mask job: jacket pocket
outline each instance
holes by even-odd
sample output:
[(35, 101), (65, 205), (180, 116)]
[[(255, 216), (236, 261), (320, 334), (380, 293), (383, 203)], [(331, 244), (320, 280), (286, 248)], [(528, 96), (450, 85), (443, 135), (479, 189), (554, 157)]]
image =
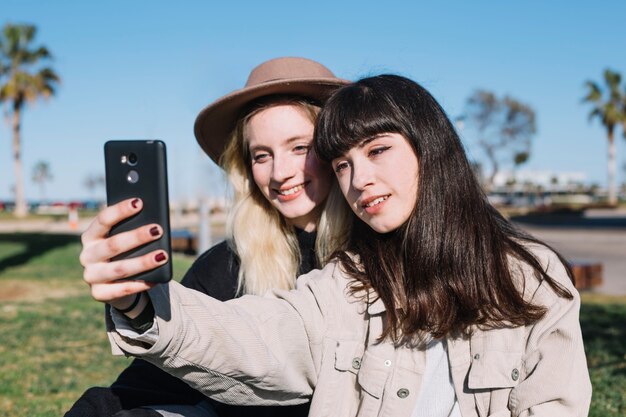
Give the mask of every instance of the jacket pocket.
[(477, 390), (486, 389), (509, 388), (517, 386), (521, 379), (521, 362), (521, 352), (485, 351), (483, 352), (474, 354), (468, 377), (468, 388)]
[(337, 341), (335, 353), (335, 369), (338, 371), (349, 372), (355, 375), (358, 374), (362, 364), (364, 350), (363, 341), (347, 340)]
[(361, 368), (358, 374), (357, 379), (359, 384), (363, 390), (376, 399), (381, 399), (390, 370), (390, 365), (385, 365), (385, 360), (374, 355), (367, 351), (366, 351), (363, 357)]
[(377, 399), (381, 399), (387, 378), (390, 371), (390, 361), (379, 357), (364, 349), (363, 341), (338, 341), (335, 355), (335, 369), (338, 371), (349, 372), (357, 376), (357, 382), (361, 389), (368, 394)]
[(334, 364), (334, 373), (330, 379), (330, 384), (326, 384), (323, 388), (318, 385), (318, 390), (322, 389), (328, 393), (327, 398), (333, 398), (328, 404), (327, 415), (350, 416), (356, 416), (361, 399), (362, 392), (357, 387), (357, 375), (361, 367), (364, 349), (363, 341), (347, 340), (340, 340), (336, 342)]
[(521, 352), (485, 351), (474, 355), (468, 377), (468, 387), (473, 390), (477, 410), (480, 417), (502, 417), (511, 415), (508, 406), (510, 393), (513, 388), (518, 385), (522, 378), (521, 371)]

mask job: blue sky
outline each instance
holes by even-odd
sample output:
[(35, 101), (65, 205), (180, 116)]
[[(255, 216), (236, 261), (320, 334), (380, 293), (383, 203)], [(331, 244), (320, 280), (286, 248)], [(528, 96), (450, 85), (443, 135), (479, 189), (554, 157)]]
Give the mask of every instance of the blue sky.
[[(45, 44), (55, 56), (53, 66), (64, 80), (55, 98), (26, 108), (23, 120), (23, 155), (28, 199), (39, 199), (38, 189), (30, 179), (33, 166), (42, 159), (49, 163), (55, 180), (46, 189), (48, 198), (65, 200), (92, 196), (83, 185), (86, 176), (104, 173), (102, 147), (107, 139), (159, 138), (167, 142), (171, 198), (186, 199), (201, 193), (210, 195), (222, 193), (224, 178), (195, 143), (192, 127), (197, 114), (205, 105), (245, 83), (248, 72), (258, 63), (277, 56), (304, 56), (322, 62), (341, 77), (352, 79), (388, 71), (410, 77), (428, 88), (452, 118), (460, 114), (468, 96), (479, 87), (510, 95), (534, 107), (538, 118), (538, 132), (534, 138), (531, 158), (525, 169), (586, 173), (589, 182), (606, 183), (606, 134), (598, 122), (588, 123), (589, 107), (581, 104), (586, 79), (600, 80), (605, 67), (626, 73), (626, 1), (439, 1), (325, 1), (305, 2), (283, 1), (111, 1), (103, 2), (67, 1), (0, 0), (0, 23), (33, 23), (39, 28), (37, 43)], [(10, 198), (13, 175), (9, 126), (0, 124), (0, 199)], [(619, 134), (617, 145), (619, 183), (626, 181), (626, 142)], [(461, 132), (470, 156), (480, 161), (482, 156), (469, 132)], [(104, 197), (101, 188), (92, 197)]]

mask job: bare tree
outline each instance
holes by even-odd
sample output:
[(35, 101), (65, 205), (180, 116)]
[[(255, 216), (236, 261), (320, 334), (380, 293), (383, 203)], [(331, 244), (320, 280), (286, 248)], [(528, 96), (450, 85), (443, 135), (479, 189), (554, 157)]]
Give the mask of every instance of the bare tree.
[(468, 129), (476, 133), (478, 144), (484, 152), (492, 168), (487, 180), (486, 188), (491, 189), (495, 178), (500, 169), (500, 163), (513, 164), (515, 167), (527, 161), (530, 157), (530, 153), (532, 136), (536, 133), (536, 118), (534, 110), (529, 106), (511, 97), (498, 98), (494, 93), (484, 90), (477, 90), (467, 99), (463, 119)]

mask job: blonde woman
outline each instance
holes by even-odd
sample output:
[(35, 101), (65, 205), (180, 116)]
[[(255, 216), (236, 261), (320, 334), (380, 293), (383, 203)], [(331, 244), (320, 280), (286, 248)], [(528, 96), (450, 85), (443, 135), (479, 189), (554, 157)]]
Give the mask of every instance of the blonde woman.
[[(227, 239), (200, 256), (184, 277), (182, 284), (221, 300), (226, 300), (245, 294), (262, 294), (271, 289), (293, 289), (297, 275), (321, 266), (343, 240), (348, 219), (348, 209), (332, 178), (330, 167), (318, 159), (312, 149), (314, 124), (321, 105), (331, 92), (346, 83), (316, 61), (300, 58), (278, 58), (262, 63), (251, 72), (245, 87), (221, 98), (202, 110), (195, 123), (195, 135), (203, 150), (224, 168), (234, 189), (234, 204), (227, 221)], [(180, 381), (144, 361), (135, 360), (109, 388), (94, 387), (86, 391), (65, 416), (166, 416), (170, 409), (182, 410), (181, 405), (194, 405), (206, 397)], [(82, 236), (83, 246), (81, 262), (85, 268), (85, 276), (103, 280), (117, 279), (137, 274), (167, 260), (161, 252), (126, 261), (108, 262), (111, 258), (135, 245), (134, 232), (157, 239), (161, 234), (160, 225), (147, 225), (135, 231), (107, 238), (110, 227), (150, 203), (132, 199), (104, 209)], [(212, 407), (219, 416), (304, 416), (308, 414), (308, 404), (292, 407), (233, 407), (214, 402)], [(130, 296), (121, 303), (126, 307), (135, 303), (137, 311), (143, 308), (143, 300)], [(133, 285), (146, 289), (152, 285), (137, 280)]]

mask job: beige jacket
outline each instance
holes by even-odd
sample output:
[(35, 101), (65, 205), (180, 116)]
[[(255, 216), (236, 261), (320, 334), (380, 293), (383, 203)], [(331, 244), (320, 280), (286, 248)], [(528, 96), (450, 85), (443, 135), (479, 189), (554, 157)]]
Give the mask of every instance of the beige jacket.
[[(311, 399), (310, 416), (411, 416), (420, 388), (425, 362), (425, 351), (374, 342), (383, 329), (385, 307), (380, 300), (367, 306), (348, 294), (349, 281), (334, 263), (299, 278), (297, 290), (275, 292), (265, 297), (248, 296), (222, 303), (175, 283), (155, 287), (150, 294), (156, 311), (159, 334), (157, 342), (152, 347), (127, 340), (114, 331), (110, 318), (107, 323), (114, 353), (140, 356), (184, 380), (195, 388), (222, 402), (240, 404), (296, 404)], [(532, 326), (484, 331), (476, 330), (470, 338), (447, 338), (451, 375), (463, 417), (542, 416), (553, 417), (587, 416), (591, 396), (591, 388), (578, 318), (579, 298), (562, 265), (552, 252), (542, 247), (533, 247), (534, 251), (551, 276), (569, 289), (575, 296), (574, 300), (559, 299), (546, 284), (540, 285), (523, 264), (519, 269), (526, 272), (525, 296), (548, 307), (546, 316)]]

